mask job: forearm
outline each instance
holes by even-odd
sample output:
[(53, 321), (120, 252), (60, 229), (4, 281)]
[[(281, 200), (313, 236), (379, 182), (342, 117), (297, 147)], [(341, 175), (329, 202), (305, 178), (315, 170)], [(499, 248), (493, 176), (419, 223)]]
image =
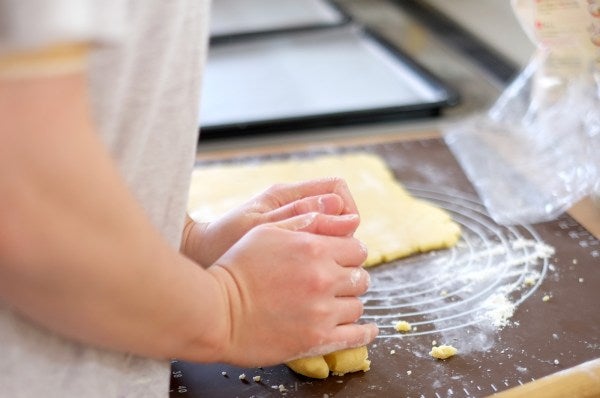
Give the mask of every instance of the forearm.
[(46, 253), (43, 260), (32, 256), (25, 261), (13, 257), (9, 263), (12, 269), (2, 271), (0, 286), (3, 298), (27, 316), (56, 332), (87, 343), (142, 355), (166, 358), (177, 357), (200, 361), (211, 361), (219, 359), (217, 350), (226, 336), (213, 333), (221, 329), (218, 324), (226, 319), (220, 316), (226, 313), (221, 293), (210, 274), (165, 246), (160, 239), (140, 239), (128, 248), (120, 247), (117, 238), (126, 239), (121, 234), (113, 234), (114, 239), (79, 230), (95, 241), (93, 246), (67, 244), (62, 248), (55, 246), (52, 253)]
[(112, 161), (95, 134), (84, 101), (85, 80), (83, 76), (65, 76), (60, 83), (60, 98), (52, 101), (57, 92), (56, 79), (39, 82), (4, 82), (0, 88), (0, 198), (0, 298), (35, 321), (64, 335), (92, 344), (149, 356), (186, 358), (201, 361), (217, 360), (221, 330), (226, 304), (214, 277), (168, 246), (151, 224), (124, 184)]

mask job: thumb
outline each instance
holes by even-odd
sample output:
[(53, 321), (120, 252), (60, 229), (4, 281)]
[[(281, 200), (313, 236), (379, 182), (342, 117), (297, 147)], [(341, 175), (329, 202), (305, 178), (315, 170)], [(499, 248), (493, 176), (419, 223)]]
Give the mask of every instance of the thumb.
[(302, 231), (321, 235), (336, 236), (347, 236), (352, 235), (360, 223), (360, 217), (356, 214), (334, 215), (330, 215), (319, 213), (308, 213), (280, 221), (272, 224), (278, 227), (293, 231)]

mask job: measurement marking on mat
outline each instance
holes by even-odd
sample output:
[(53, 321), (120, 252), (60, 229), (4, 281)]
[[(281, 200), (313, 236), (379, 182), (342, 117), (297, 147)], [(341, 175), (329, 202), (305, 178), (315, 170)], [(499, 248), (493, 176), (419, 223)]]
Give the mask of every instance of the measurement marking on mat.
[[(487, 214), (478, 199), (458, 193), (449, 194), (418, 186), (406, 186), (416, 197), (433, 202), (450, 213), (453, 219), (460, 224), (463, 233), (457, 246), (449, 250), (406, 259), (403, 267), (378, 267), (371, 271), (372, 288), (363, 298), (365, 313), (364, 318), (374, 320), (380, 328), (379, 338), (403, 338), (407, 337), (396, 332), (393, 325), (396, 318), (407, 319), (411, 324), (419, 326), (418, 331), (412, 331), (409, 335), (416, 336), (467, 328), (472, 326), (492, 323), (496, 327), (505, 326), (517, 306), (531, 296), (542, 282), (549, 268), (548, 258), (553, 249), (542, 242), (536, 231), (527, 226), (509, 227), (498, 226)], [(525, 283), (527, 278), (534, 280), (533, 284)]]

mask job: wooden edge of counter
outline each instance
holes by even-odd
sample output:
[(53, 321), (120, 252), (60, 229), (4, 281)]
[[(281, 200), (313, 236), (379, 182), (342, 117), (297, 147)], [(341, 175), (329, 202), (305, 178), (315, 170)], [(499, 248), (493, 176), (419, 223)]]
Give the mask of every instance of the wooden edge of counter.
[(598, 239), (600, 239), (600, 203), (595, 203), (589, 196), (574, 205), (568, 212), (572, 217), (589, 231), (593, 235)]
[[(243, 152), (243, 157), (261, 156), (278, 153), (309, 151), (318, 147), (329, 146), (343, 148), (363, 145), (382, 144), (393, 142), (423, 140), (439, 138), (443, 135), (439, 131), (431, 130), (427, 131), (401, 132), (390, 134), (376, 134), (367, 136), (331, 137), (325, 142), (321, 141), (286, 143), (273, 144), (257, 147), (241, 148), (223, 149), (198, 153), (196, 157), (196, 161), (214, 161), (237, 157)], [(594, 204), (590, 198), (585, 198), (572, 207), (568, 212), (571, 216), (597, 238), (600, 239), (600, 207)]]
[(490, 398), (561, 398), (565, 397), (582, 398), (595, 398), (600, 397), (600, 358), (595, 359), (550, 375), (517, 387), (512, 388), (488, 397)]
[(299, 142), (289, 143), (269, 144), (258, 147), (239, 148), (225, 149), (220, 149), (212, 151), (198, 153), (196, 157), (196, 161), (207, 161), (222, 160), (235, 157), (239, 157), (242, 152), (244, 157), (261, 156), (279, 153), (297, 152), (313, 150), (320, 147), (334, 147), (345, 148), (363, 145), (383, 144), (387, 143), (405, 141), (413, 141), (440, 138), (441, 134), (436, 131), (424, 131), (422, 132), (405, 132), (393, 134), (378, 134), (367, 136), (335, 137), (325, 141)]

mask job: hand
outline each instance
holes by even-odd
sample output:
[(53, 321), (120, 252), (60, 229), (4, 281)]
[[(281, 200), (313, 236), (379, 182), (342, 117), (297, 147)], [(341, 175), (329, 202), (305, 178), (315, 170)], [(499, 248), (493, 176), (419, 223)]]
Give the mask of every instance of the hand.
[(360, 242), (349, 235), (356, 229), (359, 221), (355, 214), (341, 216), (311, 213), (255, 227), (220, 258), (208, 270), (220, 284), (229, 307), (223, 333), (222, 361), (242, 366), (263, 366), (281, 363), (296, 358), (323, 354), (341, 349), (365, 345), (374, 339), (378, 332), (374, 324), (356, 324), (363, 311), (362, 302), (356, 297), (366, 292), (369, 282), (368, 273), (360, 266), (366, 258), (366, 250)]
[[(209, 266), (228, 250), (237, 241), (251, 229), (261, 224), (280, 221), (303, 214), (314, 212), (333, 215), (348, 214), (358, 214), (357, 208), (345, 182), (338, 178), (329, 178), (296, 183), (275, 185), (239, 207), (227, 213), (220, 219), (210, 223), (197, 223), (189, 219), (184, 230), (181, 251), (186, 255), (203, 266)], [(349, 230), (348, 235), (352, 234), (355, 230)]]

